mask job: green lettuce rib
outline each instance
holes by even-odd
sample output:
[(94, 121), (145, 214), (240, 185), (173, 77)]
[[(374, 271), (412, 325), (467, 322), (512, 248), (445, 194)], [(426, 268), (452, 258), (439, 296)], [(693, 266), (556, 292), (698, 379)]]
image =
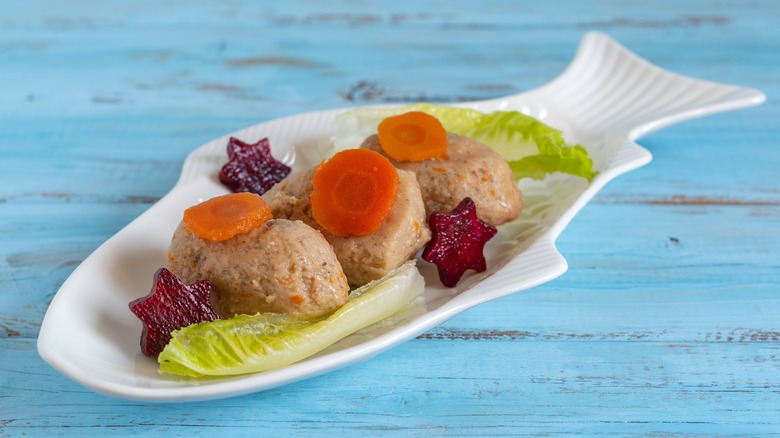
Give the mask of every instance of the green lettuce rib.
[(237, 375), (265, 371), (295, 363), (320, 351), (352, 333), (392, 316), (421, 294), (424, 289), (424, 281), (412, 260), (387, 276), (353, 291), (347, 303), (328, 317), (313, 321), (303, 321), (286, 315), (274, 314), (240, 315), (233, 318), (195, 324), (174, 332), (172, 339), (159, 356), (160, 372), (193, 377)]
[(581, 145), (571, 145), (566, 143), (561, 132), (532, 117), (516, 111), (498, 111), (486, 114), (476, 110), (423, 103), (419, 103), (399, 108), (380, 109), (372, 108), (363, 108), (347, 112), (337, 117), (335, 127), (334, 146), (338, 149), (358, 147), (364, 138), (376, 132), (377, 125), (386, 117), (410, 111), (422, 111), (437, 117), (448, 132), (470, 137), (492, 147), (503, 156), (510, 166), (517, 180), (524, 178), (543, 179), (547, 174), (560, 172), (582, 177), (590, 181), (597, 175), (587, 149)]

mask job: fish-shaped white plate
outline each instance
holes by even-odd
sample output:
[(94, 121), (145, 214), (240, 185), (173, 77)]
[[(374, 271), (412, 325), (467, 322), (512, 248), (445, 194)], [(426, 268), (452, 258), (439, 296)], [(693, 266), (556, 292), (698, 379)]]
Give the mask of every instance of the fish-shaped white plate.
[[(567, 140), (587, 146), (599, 174), (592, 182), (558, 173), (541, 181), (520, 180), (526, 206), (520, 218), (499, 228), (499, 234), (486, 246), (487, 272), (467, 275), (454, 290), (441, 287), (434, 265), (418, 263), (426, 280), (423, 310), (385, 324), (381, 323), (350, 336), (313, 357), (274, 371), (221, 379), (191, 380), (158, 373), (158, 362), (139, 353), (140, 322), (128, 309), (128, 302), (149, 292), (154, 271), (165, 265), (168, 245), (184, 209), (208, 198), (227, 192), (216, 177), (226, 158), (227, 135), (197, 149), (186, 159), (179, 182), (165, 197), (97, 249), (73, 273), (56, 294), (44, 318), (37, 343), (40, 356), (61, 373), (98, 392), (124, 398), (151, 401), (187, 401), (220, 398), (263, 390), (317, 375), (363, 360), (419, 335), (472, 306), (545, 283), (565, 273), (568, 264), (554, 246), (557, 237), (574, 216), (609, 180), (650, 162), (651, 154), (633, 141), (640, 136), (678, 122), (718, 112), (758, 105), (766, 99), (760, 91), (687, 78), (663, 70), (636, 56), (602, 33), (585, 34), (574, 60), (561, 75), (548, 84), (528, 92), (497, 99), (458, 104), (483, 111), (519, 110), (562, 130)], [(333, 133), (333, 120), (343, 109), (301, 114), (270, 121), (230, 134), (250, 143), (268, 136), (274, 156), (291, 165), (295, 173), (320, 161)]]

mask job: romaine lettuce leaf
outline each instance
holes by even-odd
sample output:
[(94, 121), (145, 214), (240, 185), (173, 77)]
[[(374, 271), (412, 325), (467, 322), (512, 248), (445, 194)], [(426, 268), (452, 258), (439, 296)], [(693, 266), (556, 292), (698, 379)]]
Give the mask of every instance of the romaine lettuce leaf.
[(423, 103), (419, 103), (398, 108), (361, 108), (344, 113), (336, 118), (335, 126), (334, 145), (337, 150), (358, 147), (366, 137), (376, 132), (377, 125), (386, 117), (410, 111), (422, 111), (437, 117), (448, 132), (470, 137), (492, 147), (503, 156), (510, 166), (517, 180), (525, 178), (543, 179), (548, 173), (561, 172), (583, 177), (590, 181), (598, 174), (593, 168), (593, 163), (586, 149), (581, 145), (571, 145), (566, 143), (561, 132), (532, 117), (516, 111), (498, 111), (486, 114), (476, 110)]
[(310, 321), (301, 320), (291, 316), (276, 314), (240, 315), (233, 318), (195, 324), (174, 332), (172, 339), (159, 356), (160, 372), (195, 377), (236, 375), (264, 371), (288, 365), (313, 355), (348, 335), (387, 318), (406, 308), (409, 303), (421, 295), (424, 289), (424, 281), (417, 269), (414, 261), (410, 261), (386, 276), (353, 291), (347, 303), (326, 318)]

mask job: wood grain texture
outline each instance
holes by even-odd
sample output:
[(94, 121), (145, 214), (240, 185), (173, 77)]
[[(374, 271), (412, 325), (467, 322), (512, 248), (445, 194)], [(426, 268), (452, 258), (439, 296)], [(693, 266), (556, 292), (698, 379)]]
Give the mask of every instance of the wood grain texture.
[[(721, 3), (700, 0), (680, 2), (518, 2), (510, 1), (426, 3), (410, 1), (252, 3), (230, 0), (215, 3), (172, 0), (105, 4), (88, 0), (71, 6), (42, 0), (1, 4), (0, 13), (0, 181), (0, 436), (164, 435), (295, 436), (347, 435), (454, 436), (584, 435), (589, 436), (778, 436), (780, 429), (780, 104), (780, 3), (767, 0)], [(359, 365), (281, 388), (217, 402), (159, 405), (119, 400), (95, 394), (57, 374), (38, 357), (34, 344), (45, 310), (60, 285), (87, 255), (167, 192), (176, 181), (184, 157), (200, 144), (246, 126), (298, 112), (356, 105), (421, 101), (450, 102), (498, 97), (545, 84), (568, 64), (584, 31), (602, 30), (648, 60), (680, 74), (762, 89), (769, 98), (762, 107), (691, 121), (639, 139), (655, 155), (652, 164), (614, 180), (575, 218), (557, 242), (571, 269), (553, 283), (476, 307), (408, 343)]]

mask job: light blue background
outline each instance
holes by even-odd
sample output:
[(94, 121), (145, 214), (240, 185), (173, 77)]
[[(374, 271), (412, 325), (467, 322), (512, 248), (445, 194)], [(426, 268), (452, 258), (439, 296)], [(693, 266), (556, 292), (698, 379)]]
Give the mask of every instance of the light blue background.
[[(135, 434), (161, 436), (446, 436), (567, 435), (606, 436), (767, 436), (780, 434), (780, 134), (780, 3), (769, 0), (744, 2), (678, 1), (640, 2), (421, 1), (365, 2), (201, 2), (164, 0), (126, 3), (29, 1), (0, 4), (0, 407), (0, 436)], [(541, 287), (474, 308), (421, 337), (370, 360), (324, 376), (261, 393), (212, 402), (161, 405), (119, 400), (95, 394), (56, 373), (38, 357), (34, 346), (42, 317), (57, 288), (90, 252), (166, 193), (176, 181), (184, 157), (194, 148), (229, 132), (283, 115), (351, 105), (428, 101), (447, 102), (498, 97), (532, 88), (551, 80), (568, 64), (582, 35), (589, 30), (603, 31), (648, 60), (670, 70), (700, 78), (761, 89), (769, 96), (764, 106), (687, 122), (639, 140), (655, 155), (652, 164), (611, 182), (572, 222), (557, 243), (571, 267), (564, 276)]]

